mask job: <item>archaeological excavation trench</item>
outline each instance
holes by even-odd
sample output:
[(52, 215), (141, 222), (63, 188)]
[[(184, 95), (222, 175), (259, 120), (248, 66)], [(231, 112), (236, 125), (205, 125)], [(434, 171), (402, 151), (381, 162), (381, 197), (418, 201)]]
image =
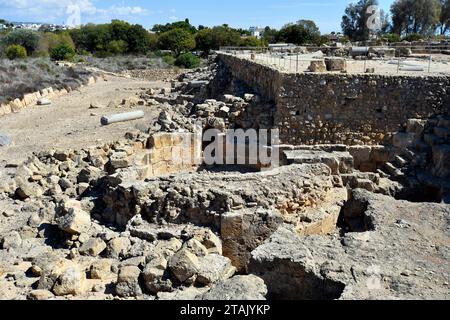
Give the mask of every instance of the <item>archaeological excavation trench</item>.
[[(36, 300), (81, 298), (104, 299), (302, 299), (325, 300), (333, 299), (448, 298), (449, 258), (448, 226), (450, 215), (450, 83), (448, 77), (431, 77), (301, 73), (291, 75), (249, 60), (221, 54), (206, 67), (183, 75), (173, 81), (171, 90), (145, 89), (133, 100), (144, 109), (159, 107), (160, 117), (145, 128), (130, 129), (120, 141), (74, 150), (49, 150), (35, 154), (22, 164), (10, 163), (0, 174), (1, 241), (0, 260), (0, 288), (8, 294)], [(221, 140), (229, 130), (244, 132), (279, 129), (279, 141), (261, 145), (261, 139)], [(232, 149), (231, 162), (207, 163), (206, 156), (211, 141)], [(277, 161), (268, 166), (258, 153), (256, 158), (249, 153), (254, 143)], [(213, 129), (216, 135), (209, 141), (202, 141), (202, 132)], [(230, 159), (228, 148), (224, 154), (213, 153), (220, 159)]]

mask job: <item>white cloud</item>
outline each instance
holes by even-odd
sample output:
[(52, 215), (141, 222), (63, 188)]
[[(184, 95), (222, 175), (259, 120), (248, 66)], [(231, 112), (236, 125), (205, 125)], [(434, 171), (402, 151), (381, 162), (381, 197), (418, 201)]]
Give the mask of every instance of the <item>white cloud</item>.
[(90, 0), (41, 0), (37, 1), (27, 0), (0, 0), (0, 6), (7, 15), (16, 17), (22, 19), (26, 19), (41, 22), (46, 22), (50, 19), (60, 21), (68, 16), (67, 9), (76, 6), (83, 17), (90, 19), (95, 18), (95, 20), (106, 20), (118, 17), (126, 17), (139, 16), (151, 14), (151, 12), (144, 8), (137, 6), (130, 6), (112, 5), (107, 8), (99, 8)]

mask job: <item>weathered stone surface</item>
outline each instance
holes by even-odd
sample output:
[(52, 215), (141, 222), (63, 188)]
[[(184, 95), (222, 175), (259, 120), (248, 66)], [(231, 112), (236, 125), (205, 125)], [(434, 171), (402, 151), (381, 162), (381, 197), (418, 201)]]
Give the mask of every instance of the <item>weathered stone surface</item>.
[(225, 280), (233, 276), (236, 270), (236, 268), (231, 265), (231, 260), (227, 258), (220, 255), (214, 254), (210, 254), (212, 255), (207, 255), (199, 259), (199, 269), (196, 281), (196, 283), (203, 285), (210, 285), (219, 281)]
[(34, 290), (29, 293), (28, 298), (30, 300), (49, 300), (53, 298), (54, 296), (55, 295), (51, 292), (47, 290)]
[[(347, 225), (353, 227), (342, 236), (326, 237), (314, 236), (303, 238), (298, 236), (290, 226), (282, 227), (264, 244), (252, 252), (252, 258), (249, 268), (251, 272), (263, 278), (269, 289), (269, 297), (281, 299), (375, 299), (444, 298), (448, 293), (445, 279), (449, 276), (445, 266), (448, 255), (448, 245), (444, 244), (447, 238), (446, 231), (450, 210), (448, 206), (436, 204), (410, 203), (403, 201), (398, 201), (386, 196), (375, 195), (363, 190), (353, 191), (352, 207), (344, 209), (344, 216)], [(423, 219), (423, 215), (433, 211), (432, 219)], [(414, 275), (404, 276), (406, 269), (414, 271)]]
[(196, 276), (199, 270), (200, 266), (198, 257), (186, 249), (182, 249), (170, 258), (168, 266), (171, 272), (174, 276), (179, 282), (183, 283), (191, 278)]
[(326, 72), (327, 70), (327, 68), (324, 61), (323, 60), (321, 61), (311, 61), (311, 63), (309, 67), (309, 71), (314, 72)]
[(230, 212), (221, 216), (221, 236), (223, 240), (223, 255), (231, 259), (233, 265), (240, 271), (245, 271), (250, 258), (250, 252), (258, 246), (265, 240), (270, 237), (273, 232), (275, 232), (279, 225), (283, 223), (283, 218), (278, 212), (269, 210), (259, 209), (253, 210), (249, 209), (235, 212)]
[(113, 258), (119, 258), (125, 254), (126, 254), (131, 245), (131, 240), (130, 242), (129, 238), (123, 237), (119, 237), (113, 239), (108, 242), (107, 251), (107, 253), (108, 257)]
[(106, 248), (107, 246), (103, 240), (96, 238), (92, 238), (87, 241), (79, 248), (79, 252), (84, 255), (97, 256), (103, 252)]
[(59, 228), (64, 231), (71, 234), (79, 234), (88, 230), (91, 225), (91, 219), (89, 214), (82, 210), (77, 208), (71, 208), (68, 213), (59, 219)]
[(62, 273), (57, 280), (53, 288), (53, 292), (58, 296), (71, 295), (79, 295), (83, 293), (85, 282), (85, 274), (80, 268), (75, 266), (71, 266)]
[(347, 69), (347, 65), (346, 60), (345, 58), (326, 57), (325, 60), (326, 67), (328, 71), (344, 71)]
[(112, 265), (112, 260), (108, 259), (103, 259), (95, 261), (91, 266), (90, 271), (90, 278), (93, 279), (107, 279), (111, 277), (112, 275), (111, 269)]
[(198, 298), (201, 300), (232, 300), (236, 301), (241, 300), (264, 300), (267, 293), (267, 288), (262, 279), (253, 275), (246, 276), (236, 276), (223, 282), (216, 285), (209, 291), (203, 295)]
[(118, 279), (116, 286), (116, 294), (122, 297), (135, 297), (141, 295), (142, 291), (139, 284), (139, 278), (141, 271), (138, 267), (132, 266), (125, 266), (120, 269)]

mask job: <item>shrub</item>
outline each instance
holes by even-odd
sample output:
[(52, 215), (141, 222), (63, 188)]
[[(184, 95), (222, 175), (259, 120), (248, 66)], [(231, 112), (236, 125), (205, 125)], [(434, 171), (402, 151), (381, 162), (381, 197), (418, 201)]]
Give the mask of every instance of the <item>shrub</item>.
[(35, 32), (30, 30), (21, 29), (17, 29), (10, 32), (4, 37), (4, 42), (9, 45), (19, 45), (25, 48), (28, 54), (32, 54), (38, 48), (40, 39), (39, 35)]
[(383, 34), (383, 39), (384, 39), (390, 43), (396, 43), (401, 41), (401, 37), (397, 34), (385, 34), (384, 36)]
[(175, 65), (180, 67), (189, 68), (189, 69), (198, 67), (200, 64), (200, 58), (189, 52), (189, 53), (182, 54), (176, 59), (175, 64)]
[(406, 36), (401, 40), (411, 42), (415, 41), (418, 41), (423, 39), (423, 36), (419, 34), (413, 33), (411, 34), (410, 34)]
[(5, 52), (7, 57), (11, 60), (18, 59), (26, 58), (27, 56), (27, 52), (25, 48), (23, 46), (19, 45), (12, 45), (8, 46)]
[(165, 55), (162, 57), (164, 62), (169, 65), (174, 65), (176, 60), (172, 55)]
[(112, 54), (117, 55), (126, 53), (128, 49), (128, 44), (126, 41), (122, 40), (114, 40), (110, 42), (109, 43), (106, 50)]
[(68, 32), (61, 32), (57, 33), (51, 32), (46, 32), (41, 35), (41, 40), (39, 45), (38, 52), (41, 56), (48, 56), (52, 49), (59, 46), (64, 44), (74, 49), (75, 47), (73, 40)]
[(183, 29), (173, 29), (169, 31), (164, 33), (159, 36), (159, 45), (160, 49), (165, 49), (170, 50), (175, 53), (176, 56), (180, 55), (181, 52), (193, 50), (196, 46), (195, 38), (190, 32)]
[(75, 55), (75, 51), (73, 48), (66, 44), (62, 44), (53, 48), (50, 53), (50, 56), (52, 60), (63, 60), (72, 61)]

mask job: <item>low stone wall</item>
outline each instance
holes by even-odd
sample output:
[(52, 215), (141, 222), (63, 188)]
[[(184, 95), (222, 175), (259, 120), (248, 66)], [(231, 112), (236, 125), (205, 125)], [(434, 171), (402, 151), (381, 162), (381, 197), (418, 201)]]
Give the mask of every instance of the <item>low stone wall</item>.
[(252, 88), (266, 101), (272, 101), (275, 105), (274, 126), (280, 129), (281, 142), (288, 144), (319, 144), (374, 145), (384, 143), (410, 118), (424, 119), (434, 115), (450, 114), (450, 77), (442, 76), (409, 76), (361, 74), (355, 75), (337, 73), (333, 74), (302, 73), (298, 74), (288, 74), (249, 60), (222, 54), (218, 57), (224, 67), (228, 68), (234, 80), (238, 80)]
[[(70, 88), (54, 89), (52, 87), (48, 87), (36, 92), (25, 94), (22, 99), (17, 98), (7, 104), (0, 104), (0, 117), (6, 115), (19, 112), (23, 109), (31, 107), (36, 105), (39, 99), (44, 98), (52, 98), (61, 96), (67, 94), (72, 90)], [(86, 85), (91, 85), (97, 82), (98, 78), (94, 77), (90, 77)]]
[(149, 138), (148, 143), (149, 152), (144, 157), (144, 164), (147, 168), (147, 177), (158, 176), (173, 173), (177, 173), (185, 171), (194, 171), (202, 164), (201, 151), (201, 146), (197, 141), (195, 134), (191, 133), (161, 133), (153, 135)]

